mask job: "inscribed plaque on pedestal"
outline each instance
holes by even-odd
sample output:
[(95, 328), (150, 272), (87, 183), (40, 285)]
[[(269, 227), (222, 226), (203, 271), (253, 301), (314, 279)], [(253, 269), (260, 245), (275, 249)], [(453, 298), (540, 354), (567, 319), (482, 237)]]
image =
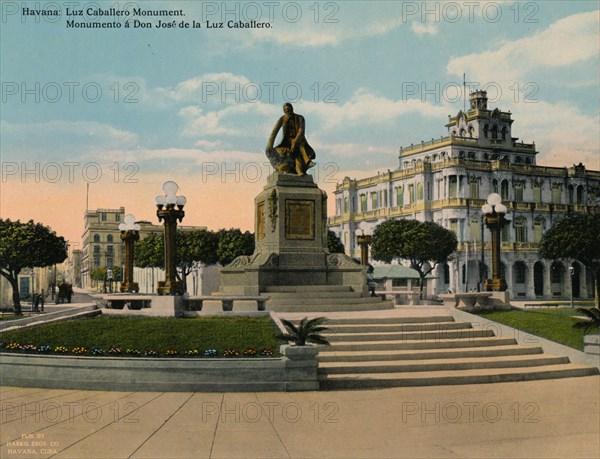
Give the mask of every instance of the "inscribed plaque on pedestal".
[(285, 235), (286, 239), (315, 239), (314, 217), (315, 202), (311, 200), (286, 200), (286, 220)]

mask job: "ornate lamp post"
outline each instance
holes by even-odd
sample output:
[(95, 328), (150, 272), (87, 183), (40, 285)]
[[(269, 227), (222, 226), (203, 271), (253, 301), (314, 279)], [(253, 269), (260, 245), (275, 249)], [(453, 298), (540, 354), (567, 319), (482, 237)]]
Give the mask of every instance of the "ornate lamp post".
[(158, 295), (180, 295), (184, 293), (182, 282), (176, 279), (176, 235), (177, 221), (181, 222), (186, 213), (182, 210), (186, 202), (186, 197), (176, 195), (179, 188), (174, 181), (168, 181), (163, 184), (163, 189), (164, 195), (156, 196), (157, 214), (158, 220), (164, 222), (165, 272), (166, 281), (159, 282), (158, 291)]
[(483, 286), (484, 291), (504, 291), (508, 288), (505, 279), (500, 276), (500, 263), (501, 229), (506, 225), (507, 221), (505, 215), (507, 211), (507, 207), (502, 204), (500, 195), (496, 193), (491, 193), (487, 199), (487, 204), (482, 205), (482, 211), (484, 218), (484, 222), (491, 232), (492, 272), (492, 279), (486, 279)]
[(131, 214), (127, 214), (124, 218), (124, 223), (119, 224), (118, 228), (121, 232), (120, 238), (125, 242), (125, 259), (123, 277), (120, 289), (121, 292), (139, 292), (139, 286), (134, 280), (133, 272), (134, 252), (134, 244), (139, 238), (140, 225), (135, 223), (135, 217)]

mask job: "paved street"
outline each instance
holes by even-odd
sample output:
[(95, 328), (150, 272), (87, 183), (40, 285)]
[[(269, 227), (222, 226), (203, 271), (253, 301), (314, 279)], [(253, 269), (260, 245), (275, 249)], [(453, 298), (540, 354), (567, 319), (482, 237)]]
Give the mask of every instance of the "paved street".
[(134, 392), (108, 392), (53, 390), (1, 387), (1, 458), (246, 458), (396, 458), (400, 457), (495, 458), (594, 458), (600, 456), (600, 376), (499, 384), (405, 388), (358, 391), (290, 393), (162, 393)]

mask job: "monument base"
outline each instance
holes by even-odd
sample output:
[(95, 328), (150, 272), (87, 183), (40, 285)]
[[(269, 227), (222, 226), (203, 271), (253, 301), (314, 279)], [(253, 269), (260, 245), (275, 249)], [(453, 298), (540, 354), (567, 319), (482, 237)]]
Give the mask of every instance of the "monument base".
[[(222, 269), (220, 295), (255, 295), (275, 293), (274, 288), (289, 287), (317, 287), (321, 286), (342, 287), (341, 291), (354, 293), (345, 297), (369, 298), (366, 277), (366, 266), (361, 265), (344, 254), (329, 252), (327, 246), (327, 195), (315, 184), (311, 175), (298, 175), (275, 172), (270, 175), (263, 190), (255, 199), (255, 251), (253, 255), (239, 257)], [(303, 288), (291, 289), (288, 293), (298, 292), (299, 299), (303, 298)]]

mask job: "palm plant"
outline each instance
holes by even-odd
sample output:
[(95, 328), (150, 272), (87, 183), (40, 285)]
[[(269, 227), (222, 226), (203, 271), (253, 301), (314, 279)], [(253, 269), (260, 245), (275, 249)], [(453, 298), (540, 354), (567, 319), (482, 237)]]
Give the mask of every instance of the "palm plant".
[(600, 329), (600, 310), (596, 308), (587, 309), (585, 308), (577, 308), (577, 311), (587, 317), (579, 322), (578, 322), (573, 325), (574, 328), (579, 328), (583, 329), (586, 333), (590, 330), (596, 329)]
[(327, 319), (323, 317), (309, 319), (304, 317), (297, 326), (288, 320), (282, 319), (281, 321), (286, 328), (288, 333), (280, 334), (276, 338), (284, 340), (291, 341), (298, 346), (306, 346), (307, 343), (326, 345), (331, 344), (319, 333), (328, 329), (328, 328), (322, 325)]

